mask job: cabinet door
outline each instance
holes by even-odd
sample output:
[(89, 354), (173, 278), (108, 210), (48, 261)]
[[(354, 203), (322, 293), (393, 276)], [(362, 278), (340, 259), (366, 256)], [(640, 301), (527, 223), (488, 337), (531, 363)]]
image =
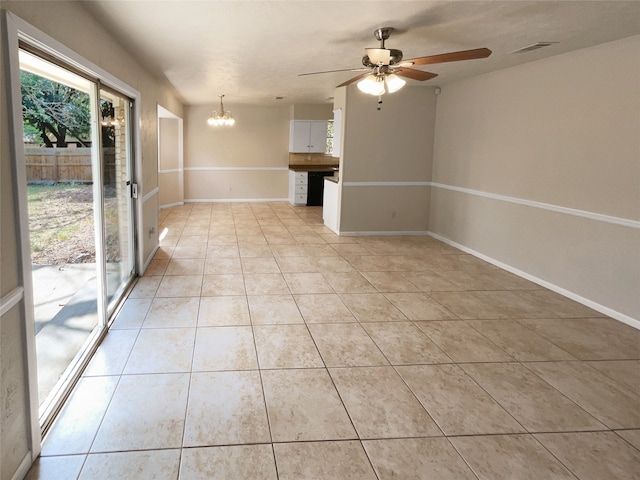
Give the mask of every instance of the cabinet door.
[(310, 129), (311, 129), (309, 121), (299, 121), (293, 120), (290, 124), (290, 138), (289, 151), (295, 153), (308, 153), (309, 149)]
[(324, 153), (326, 150), (327, 128), (327, 121), (314, 121), (316, 120), (310, 122), (309, 152), (314, 153)]

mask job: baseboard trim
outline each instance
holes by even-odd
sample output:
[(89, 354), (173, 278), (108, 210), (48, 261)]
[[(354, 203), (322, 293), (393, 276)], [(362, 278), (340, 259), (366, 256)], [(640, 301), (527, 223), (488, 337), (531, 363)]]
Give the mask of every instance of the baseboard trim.
[(159, 209), (172, 208), (170, 207), (183, 206), (184, 204), (184, 202), (175, 202), (173, 203), (162, 205), (159, 206)]
[(588, 299), (554, 284), (516, 268), (488, 256), (433, 232), (428, 232), (428, 235), (449, 245), (483, 260), (496, 266), (537, 284), (577, 302), (639, 330), (640, 330), (640, 320), (634, 318)]
[(423, 236), (428, 235), (428, 231), (360, 231), (348, 232), (340, 231), (338, 235), (343, 236)]
[(230, 202), (228, 203), (237, 202), (288, 202), (288, 198), (248, 198), (246, 199), (184, 199), (185, 203), (221, 203)]
[(13, 480), (21, 480), (25, 478), (29, 471), (32, 465), (36, 458), (32, 458), (32, 452), (28, 451), (13, 475), (11, 478)]

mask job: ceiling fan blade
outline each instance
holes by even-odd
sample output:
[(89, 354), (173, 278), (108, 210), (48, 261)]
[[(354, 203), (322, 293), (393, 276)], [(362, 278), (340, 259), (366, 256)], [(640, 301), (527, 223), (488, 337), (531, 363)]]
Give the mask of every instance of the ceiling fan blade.
[(476, 49), (449, 53), (415, 58), (404, 60), (398, 66), (418, 66), (432, 64), (442, 63), (466, 60), (485, 58), (491, 55), (492, 51), (484, 47), (479, 49)]
[(349, 85), (371, 74), (368, 72), (363, 74), (362, 74), (352, 78), (351, 79), (344, 82), (336, 87), (337, 88)]
[(420, 81), (430, 80), (438, 75), (433, 73), (414, 69), (406, 68), (407, 67), (402, 67), (397, 69), (395, 73), (400, 76)]
[(313, 72), (298, 74), (298, 76), (303, 76), (321, 74), (338, 72), (353, 71), (355, 72), (360, 71), (367, 71), (371, 70), (368, 68), (363, 67), (359, 68), (343, 69), (337, 70), (325, 71)]

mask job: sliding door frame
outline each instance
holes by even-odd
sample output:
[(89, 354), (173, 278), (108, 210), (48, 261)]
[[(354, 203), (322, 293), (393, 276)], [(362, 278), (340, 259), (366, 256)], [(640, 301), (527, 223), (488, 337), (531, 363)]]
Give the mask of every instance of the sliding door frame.
[[(140, 126), (141, 112), (141, 97), (140, 92), (33, 26), (11, 12), (4, 11), (2, 19), (5, 33), (4, 43), (8, 92), (9, 130), (10, 134), (9, 143), (13, 167), (13, 182), (17, 209), (19, 244), (20, 251), (19, 258), (21, 274), (19, 281), (23, 290), (22, 307), (25, 321), (23, 343), (26, 353), (26, 366), (25, 379), (27, 386), (26, 409), (29, 413), (28, 424), (30, 450), (21, 465), (20, 470), (27, 469), (41, 452), (42, 433), (40, 422), (37, 377), (33, 290), (31, 267), (26, 180), (25, 151), (23, 144), (23, 135), (19, 53), (20, 43), (25, 44), (41, 52), (72, 71), (88, 78), (100, 85), (114, 90), (130, 98), (134, 107), (131, 113), (131, 132), (134, 136), (132, 151), (133, 182), (140, 184), (142, 167)], [(142, 238), (142, 201), (134, 201), (134, 230), (138, 239)], [(142, 249), (138, 248), (135, 262), (137, 272), (143, 271)], [(97, 333), (102, 336), (107, 332), (107, 318), (103, 330)], [(103, 301), (104, 312), (106, 313), (106, 306)], [(87, 364), (90, 356), (85, 359)]]

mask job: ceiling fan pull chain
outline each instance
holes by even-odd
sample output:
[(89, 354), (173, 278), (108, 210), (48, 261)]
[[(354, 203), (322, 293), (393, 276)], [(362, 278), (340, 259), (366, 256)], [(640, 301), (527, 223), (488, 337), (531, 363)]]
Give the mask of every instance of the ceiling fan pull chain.
[(382, 100), (382, 96), (379, 96), (377, 104), (377, 110), (379, 111), (381, 110), (382, 102), (383, 104)]

